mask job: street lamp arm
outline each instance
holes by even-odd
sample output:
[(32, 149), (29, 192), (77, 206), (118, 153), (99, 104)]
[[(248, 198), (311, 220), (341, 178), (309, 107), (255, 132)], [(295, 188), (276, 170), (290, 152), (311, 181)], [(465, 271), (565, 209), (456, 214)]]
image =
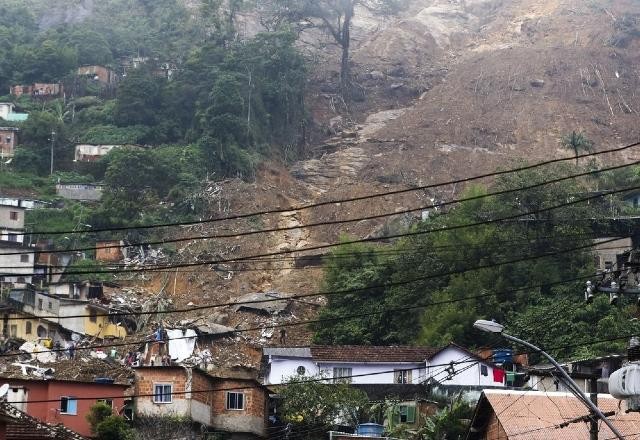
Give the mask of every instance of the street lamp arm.
[(551, 356), (540, 348), (528, 342), (502, 332), (501, 335), (506, 339), (513, 342), (527, 347), (543, 356), (553, 364), (563, 379), (569, 390), (573, 394), (588, 407), (592, 412), (598, 416), (620, 440), (624, 440), (624, 437), (605, 416), (599, 408), (580, 390), (578, 386), (559, 363)]

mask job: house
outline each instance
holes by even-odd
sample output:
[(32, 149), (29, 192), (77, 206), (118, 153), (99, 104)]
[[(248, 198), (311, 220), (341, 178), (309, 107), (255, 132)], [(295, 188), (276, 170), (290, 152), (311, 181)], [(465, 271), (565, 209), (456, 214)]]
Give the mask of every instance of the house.
[(102, 197), (104, 185), (100, 184), (69, 183), (68, 183), (58, 183), (56, 186), (56, 194), (61, 197), (72, 200), (85, 201), (99, 201)]
[(102, 383), (105, 381), (88, 382), (51, 379), (47, 380), (32, 379), (0, 378), (3, 383), (8, 383), (10, 388), (6, 398), (8, 403), (32, 417), (45, 423), (54, 425), (61, 424), (83, 436), (92, 437), (90, 426), (85, 417), (91, 407), (98, 402), (103, 402), (111, 406), (116, 414), (123, 412), (125, 405), (125, 392), (130, 388), (130, 384)]
[(135, 395), (140, 396), (135, 399), (135, 416), (168, 416), (189, 418), (203, 426), (203, 432), (222, 432), (227, 435), (223, 438), (236, 439), (248, 439), (265, 438), (267, 430), (267, 404), (268, 392), (261, 384), (254, 380), (234, 373), (213, 376), (196, 368), (172, 366), (148, 366), (135, 368)]
[(624, 193), (623, 199), (624, 203), (633, 207), (633, 208), (637, 208), (640, 207), (640, 191), (636, 190), (635, 191), (631, 191), (625, 194)]
[[(590, 424), (582, 420), (589, 412), (585, 405), (570, 393), (532, 391), (496, 390), (485, 390), (482, 394), (474, 413), (467, 436), (467, 440), (524, 440), (544, 440), (551, 439), (582, 440), (590, 438)], [(640, 432), (640, 413), (634, 412), (626, 413), (624, 407), (619, 407), (620, 401), (607, 394), (600, 394), (598, 398), (598, 406), (604, 413), (611, 412), (615, 414), (609, 418), (616, 428), (627, 438), (636, 438)], [(606, 425), (600, 424), (599, 439), (612, 439), (616, 438)]]
[(13, 289), (9, 295), (9, 303), (15, 310), (37, 318), (43, 318), (59, 326), (68, 332), (83, 335), (101, 338), (121, 338), (127, 335), (126, 329), (118, 323), (117, 319), (108, 316), (109, 309), (101, 304), (85, 300), (68, 299), (47, 293), (28, 289), (20, 290)]
[(23, 95), (30, 95), (34, 97), (47, 98), (58, 97), (63, 95), (64, 86), (60, 83), (35, 83), (30, 85), (15, 85), (10, 88), (10, 94), (19, 97)]
[(81, 162), (96, 162), (108, 154), (111, 150), (123, 147), (120, 145), (98, 145), (80, 144), (75, 146), (75, 152), (74, 161)]
[[(614, 355), (604, 356), (570, 361), (561, 364), (583, 392), (591, 392), (608, 393), (608, 379), (611, 374), (623, 366), (627, 359), (627, 355)], [(555, 366), (548, 364), (532, 365), (527, 371), (529, 377), (528, 386), (534, 390), (547, 391), (560, 391), (564, 392), (568, 390), (565, 384), (557, 378), (557, 373), (554, 374)]]
[(0, 159), (14, 156), (15, 149), (18, 144), (18, 135), (19, 129), (14, 127), (0, 127)]
[[(67, 282), (49, 283), (48, 285), (49, 293), (57, 297), (80, 300), (84, 300), (101, 299), (104, 294), (104, 283), (99, 281), (96, 282), (88, 281), (82, 282)], [(112, 283), (111, 286), (115, 286)]]
[(26, 341), (36, 342), (42, 339), (49, 338), (53, 340), (61, 342), (70, 339), (70, 333), (55, 322), (44, 318), (40, 318), (31, 314), (25, 313), (8, 305), (6, 306), (0, 306), (0, 312), (2, 319), (2, 335), (8, 338), (15, 338), (22, 339)]
[(50, 207), (52, 203), (34, 199), (29, 199), (10, 197), (6, 197), (0, 196), (0, 206), (4, 206), (11, 207), (9, 206), (18, 207), (28, 210), (37, 209), (42, 209)]
[(124, 257), (122, 250), (122, 242), (113, 240), (111, 241), (102, 241), (96, 242), (95, 249), (96, 249), (96, 253), (95, 260), (101, 262), (112, 263), (121, 261)]
[(322, 374), (329, 378), (337, 379), (344, 376), (352, 384), (409, 384), (434, 383), (444, 386), (465, 386), (469, 387), (504, 386), (506, 374), (501, 368), (475, 354), (455, 344), (450, 344), (442, 349), (424, 347), (336, 346), (317, 346), (293, 348), (267, 348), (263, 350), (265, 384), (280, 384), (289, 377), (300, 375), (312, 376)]
[(4, 401), (0, 403), (0, 440), (44, 440), (48, 439), (69, 440), (84, 440), (85, 438), (78, 433), (67, 428), (59, 424), (56, 425), (43, 423), (39, 420), (16, 408), (7, 402)]
[(17, 236), (9, 231), (8, 235), (0, 230), (1, 237), (0, 242), (0, 281), (15, 284), (28, 284), (32, 283), (34, 272), (34, 268), (35, 254), (33, 248), (25, 246), (20, 242), (12, 240), (22, 239), (22, 236)]
[(595, 260), (595, 268), (604, 271), (616, 267), (619, 258), (618, 255), (622, 254), (622, 252), (633, 247), (631, 238), (623, 238), (613, 241), (611, 236), (606, 238), (598, 238), (593, 240), (595, 245), (593, 249)]
[(12, 103), (0, 103), (0, 118), (12, 122), (25, 122), (28, 118), (28, 114), (24, 113), (17, 113), (14, 111), (16, 106)]
[(429, 380), (437, 383), (442, 386), (487, 387), (501, 387), (505, 385), (507, 375), (504, 369), (498, 367), (493, 363), (482, 357), (454, 343), (450, 343), (449, 345), (439, 350), (430, 357), (426, 363), (426, 376)]
[(16, 206), (0, 204), (0, 241), (23, 244), (24, 240), (24, 235), (23, 235), (25, 219), (25, 208), (21, 206)]
[(118, 79), (116, 73), (112, 70), (106, 67), (97, 65), (80, 66), (77, 71), (77, 76), (82, 76), (107, 86), (111, 86), (116, 84)]

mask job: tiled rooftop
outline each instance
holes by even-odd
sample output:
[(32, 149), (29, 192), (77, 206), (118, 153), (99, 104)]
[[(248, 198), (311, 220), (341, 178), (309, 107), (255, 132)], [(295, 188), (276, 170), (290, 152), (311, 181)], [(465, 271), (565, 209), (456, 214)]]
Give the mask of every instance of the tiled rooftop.
[[(556, 427), (561, 423), (587, 415), (589, 410), (570, 393), (525, 391), (499, 390), (485, 390), (484, 395), (498, 418), (509, 439), (526, 440), (545, 440), (549, 439), (564, 440), (584, 440), (589, 438), (589, 424), (584, 422), (571, 423), (567, 426), (562, 428)], [(640, 440), (640, 413), (624, 413), (624, 406), (618, 407), (620, 401), (607, 394), (600, 394), (598, 398), (598, 406), (604, 412), (615, 412), (614, 416), (609, 417), (615, 427), (624, 435), (626, 440)], [(600, 423), (599, 439), (615, 439), (614, 433), (605, 425)]]
[(389, 346), (312, 346), (311, 351), (314, 361), (319, 362), (368, 362), (372, 363), (419, 362), (423, 362), (434, 354), (438, 350), (433, 348), (423, 347)]

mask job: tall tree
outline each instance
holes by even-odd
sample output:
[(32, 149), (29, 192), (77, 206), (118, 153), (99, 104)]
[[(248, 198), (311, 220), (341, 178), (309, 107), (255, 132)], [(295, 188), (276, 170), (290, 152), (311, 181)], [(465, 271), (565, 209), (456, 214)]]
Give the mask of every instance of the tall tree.
[(340, 79), (341, 90), (344, 96), (348, 96), (351, 84), (350, 60), (351, 40), (351, 28), (357, 7), (361, 6), (378, 14), (389, 14), (396, 13), (399, 9), (404, 0), (274, 0), (278, 16), (285, 17), (289, 23), (298, 23), (302, 21), (313, 24), (328, 33), (341, 48)]

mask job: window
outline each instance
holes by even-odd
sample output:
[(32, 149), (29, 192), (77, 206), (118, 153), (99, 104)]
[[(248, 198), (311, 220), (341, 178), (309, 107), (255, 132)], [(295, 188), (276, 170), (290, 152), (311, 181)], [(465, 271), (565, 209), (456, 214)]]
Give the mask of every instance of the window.
[(17, 325), (10, 325), (10, 335), (11, 337), (16, 338), (17, 336)]
[(398, 384), (408, 384), (412, 383), (412, 371), (410, 370), (398, 370), (394, 371), (394, 382)]
[(30, 260), (30, 258), (28, 254), (24, 254), (20, 255), (20, 262), (24, 263), (28, 263)]
[(43, 310), (43, 299), (38, 299), (38, 310)]
[(98, 403), (102, 403), (112, 408), (113, 408), (113, 401), (110, 399), (98, 399), (97, 401)]
[(488, 376), (488, 367), (485, 365), (481, 365), (480, 367), (481, 375), (484, 376)]
[(17, 242), (18, 240), (18, 235), (14, 233), (8, 233), (8, 238), (7, 236), (8, 241), (13, 242)]
[(95, 323), (97, 322), (97, 314), (95, 310), (90, 310), (90, 318), (89, 316), (90, 322)]
[(172, 403), (172, 384), (155, 384), (154, 388), (153, 403)]
[(10, 220), (17, 221), (19, 217), (19, 213), (16, 211), (10, 211), (9, 214)]
[(304, 366), (298, 366), (296, 371), (298, 375), (302, 375), (301, 376), (305, 374), (306, 370)]
[(399, 423), (415, 423), (416, 406), (400, 405), (399, 408)]
[[(333, 374), (334, 382), (338, 382), (336, 381), (351, 383), (352, 369), (353, 368), (335, 367), (333, 370)], [(339, 379), (344, 378), (341, 380)]]
[(234, 392), (227, 392), (226, 407), (227, 410), (244, 410), (244, 393)]
[(77, 400), (73, 397), (60, 397), (60, 413), (70, 415), (77, 415)]
[(51, 310), (53, 309), (52, 304), (52, 303), (50, 300), (48, 303), (48, 309)]
[(25, 326), (25, 334), (31, 334), (32, 332), (32, 323), (30, 321), (26, 321)]

